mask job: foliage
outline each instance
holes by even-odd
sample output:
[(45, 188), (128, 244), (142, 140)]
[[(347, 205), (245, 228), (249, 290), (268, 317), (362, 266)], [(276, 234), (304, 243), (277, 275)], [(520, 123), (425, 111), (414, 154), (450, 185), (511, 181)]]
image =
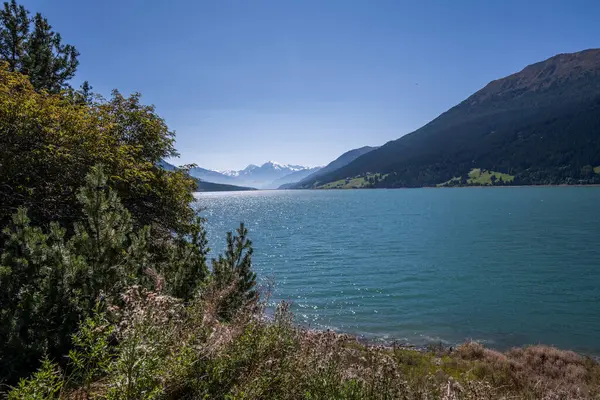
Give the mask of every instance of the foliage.
[(234, 235), (230, 232), (227, 233), (227, 246), (224, 254), (213, 260), (213, 275), (217, 289), (223, 290), (233, 285), (236, 289), (227, 294), (218, 313), (220, 317), (226, 320), (230, 320), (234, 317), (236, 312), (251, 303), (255, 301), (258, 294), (255, 289), (256, 281), (256, 274), (251, 270), (252, 243), (247, 237), (248, 231), (243, 222), (237, 230), (237, 235)]
[(513, 184), (514, 176), (494, 171), (490, 171), (478, 168), (473, 168), (468, 174), (467, 176), (455, 177), (443, 183), (442, 183), (435, 186), (441, 187), (464, 186), (500, 186)]
[(65, 383), (63, 378), (57, 366), (46, 358), (42, 362), (40, 367), (29, 380), (21, 380), (16, 388), (8, 394), (8, 400), (47, 400), (58, 399)]
[(94, 167), (86, 179), (86, 183), (77, 196), (82, 207), (84, 217), (74, 225), (71, 236), (56, 223), (51, 223), (47, 230), (32, 226), (25, 209), (20, 209), (13, 217), (13, 224), (3, 232), (7, 238), (0, 260), (0, 355), (2, 361), (0, 380), (14, 380), (46, 354), (57, 360), (71, 348), (71, 336), (80, 320), (90, 317), (99, 300), (118, 303), (121, 295), (127, 287), (138, 284), (150, 287), (163, 286), (147, 274), (161, 275), (170, 283), (164, 288), (185, 300), (191, 300), (206, 277), (206, 243), (203, 228), (197, 224), (189, 241), (177, 238), (169, 242), (170, 254), (166, 261), (155, 260), (150, 252), (150, 227), (135, 229), (131, 217), (113, 190), (107, 187), (107, 180), (100, 167)]
[[(600, 394), (600, 364), (571, 352), (539, 346), (511, 350), (505, 353), (489, 350), (476, 343), (468, 343), (453, 350), (443, 348), (429, 351), (421, 351), (393, 346), (386, 347), (364, 344), (346, 335), (308, 330), (295, 326), (288, 303), (281, 303), (275, 312), (275, 320), (269, 321), (263, 318), (261, 307), (248, 307), (240, 311), (244, 316), (225, 324), (214, 314), (223, 298), (212, 280), (206, 296), (185, 306), (174, 298), (136, 287), (125, 291), (123, 306), (116, 308), (119, 322), (115, 323), (116, 345), (109, 349), (103, 346), (108, 364), (93, 384), (86, 386), (64, 373), (58, 383), (63, 387), (60, 398), (135, 399), (261, 399), (268, 398), (288, 400), (303, 399), (466, 399), (479, 400), (505, 398), (531, 399), (550, 398), (571, 399), (594, 398)], [(17, 399), (19, 394), (41, 387), (44, 381), (43, 374), (21, 383), (10, 395)], [(88, 332), (104, 338), (106, 330), (95, 329)], [(46, 364), (42, 371), (57, 371), (56, 367)], [(94, 349), (101, 340), (89, 340), (90, 347)]]
[(171, 254), (169, 255), (168, 262), (163, 269), (163, 274), (173, 278), (167, 282), (170, 293), (177, 298), (186, 299), (194, 298), (197, 294), (198, 289), (202, 286), (209, 274), (207, 263), (207, 255), (209, 251), (208, 244), (202, 218), (198, 217), (195, 225), (192, 226), (191, 233), (185, 237), (180, 235), (174, 239), (175, 245), (170, 247)]
[(368, 188), (375, 187), (379, 182), (387, 177), (387, 175), (382, 175), (378, 173), (374, 174), (368, 173), (364, 175), (352, 178), (348, 178), (325, 184), (315, 186), (316, 188), (323, 189), (345, 189)]
[(67, 81), (73, 77), (77, 68), (79, 54), (73, 45), (63, 45), (61, 35), (53, 31), (47, 20), (38, 12), (31, 20), (28, 16), (29, 12), (21, 5), (17, 5), (16, 0), (4, 3), (4, 7), (0, 12), (0, 59), (8, 63), (9, 71), (18, 71), (28, 76), (36, 90), (46, 90), (53, 93), (57, 93), (68, 86)]
[(110, 366), (115, 355), (115, 350), (111, 345), (111, 338), (116, 331), (116, 327), (109, 323), (105, 313), (102, 308), (102, 304), (98, 302), (91, 315), (79, 324), (79, 329), (72, 337), (73, 345), (73, 349), (69, 351), (68, 356), (72, 382), (81, 386), (86, 393), (90, 393), (92, 383), (103, 376)]
[(173, 134), (151, 106), (142, 105), (139, 93), (126, 98), (116, 91), (110, 100), (90, 105), (75, 103), (66, 97), (37, 92), (23, 75), (0, 68), (0, 193), (0, 226), (5, 226), (19, 206), (27, 208), (34, 224), (43, 224), (56, 220), (62, 227), (69, 227), (83, 215), (76, 197), (77, 191), (84, 183), (86, 175), (95, 164), (102, 164), (107, 175), (109, 185), (116, 190), (124, 205), (131, 212), (136, 228), (151, 224), (155, 230), (154, 235), (157, 240), (169, 236), (173, 231), (186, 234), (194, 223), (194, 211), (190, 205), (193, 200), (194, 181), (183, 171), (166, 171), (156, 166), (162, 158), (176, 155)]

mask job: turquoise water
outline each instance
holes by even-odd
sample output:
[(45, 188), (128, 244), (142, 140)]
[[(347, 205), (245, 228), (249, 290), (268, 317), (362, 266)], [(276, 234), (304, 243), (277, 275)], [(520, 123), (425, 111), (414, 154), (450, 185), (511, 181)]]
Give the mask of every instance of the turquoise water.
[(225, 232), (233, 229), (242, 221), (246, 222), (255, 248), (254, 265), (261, 279), (272, 278), (276, 283), (273, 300), (292, 300), (297, 321), (315, 328), (330, 328), (375, 339), (400, 341), (419, 345), (431, 342), (458, 343), (468, 339), (478, 340), (498, 348), (537, 343), (549, 344), (600, 355), (600, 187), (526, 187), (521, 188), (478, 188), (334, 191), (270, 191), (197, 194), (199, 204), (204, 210), (211, 247), (218, 251), (223, 247)]

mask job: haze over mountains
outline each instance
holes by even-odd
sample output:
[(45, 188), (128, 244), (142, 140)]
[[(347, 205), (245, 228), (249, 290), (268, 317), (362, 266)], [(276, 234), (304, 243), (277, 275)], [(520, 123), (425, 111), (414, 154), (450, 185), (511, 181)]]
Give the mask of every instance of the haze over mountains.
[[(197, 185), (197, 192), (209, 192), (232, 191), (239, 191), (254, 190), (254, 188), (238, 186), (229, 184), (218, 183), (206, 181), (198, 178), (195, 178)], [(164, 169), (170, 171), (174, 171), (179, 168), (163, 160), (160, 161), (159, 166)]]
[(190, 169), (190, 175), (203, 181), (224, 184), (252, 187), (262, 189), (275, 189), (284, 184), (300, 181), (309, 175), (319, 170), (321, 167), (307, 167), (299, 165), (281, 164), (273, 161), (269, 161), (259, 166), (252, 164), (241, 170), (215, 171), (199, 167)]

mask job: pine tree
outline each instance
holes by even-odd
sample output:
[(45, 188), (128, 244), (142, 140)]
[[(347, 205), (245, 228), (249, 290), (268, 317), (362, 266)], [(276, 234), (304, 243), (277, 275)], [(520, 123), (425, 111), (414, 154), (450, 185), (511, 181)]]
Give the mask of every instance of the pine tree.
[[(189, 236), (172, 237), (166, 247), (171, 249), (165, 260), (156, 260), (150, 249), (151, 230), (148, 226), (134, 230), (131, 214), (123, 205), (115, 192), (107, 184), (107, 179), (100, 166), (94, 166), (87, 175), (85, 186), (80, 189), (77, 197), (81, 205), (83, 217), (68, 231), (55, 222), (43, 228), (32, 226), (24, 207), (13, 216), (11, 224), (4, 231), (3, 247), (0, 256), (0, 384), (6, 382), (12, 383), (35, 369), (44, 354), (57, 361), (72, 347), (71, 337), (79, 322), (92, 314), (99, 303), (118, 304), (126, 288), (135, 285), (164, 290), (167, 294), (187, 300), (194, 298), (208, 275), (206, 260), (208, 250), (206, 237), (201, 218), (197, 219)], [(239, 293), (232, 297), (232, 307), (240, 307), (250, 298), (254, 284), (254, 276), (250, 269), (251, 243), (246, 239), (247, 231), (243, 226), (239, 229), (240, 237), (231, 238), (227, 258), (235, 273), (239, 276)]]
[[(242, 222), (237, 230), (237, 235), (233, 235), (231, 231), (227, 233), (227, 246), (224, 255), (220, 255), (217, 260), (213, 259), (213, 275), (217, 288), (222, 290), (226, 290), (227, 294), (219, 311), (219, 316), (225, 320), (229, 320), (234, 317), (237, 311), (244, 307), (252, 304), (258, 297), (258, 293), (255, 289), (256, 283), (256, 275), (252, 270), (251, 257), (253, 252), (252, 243), (247, 237), (248, 231)], [(233, 285), (231, 292), (227, 289)]]
[(29, 76), (34, 87), (38, 90), (46, 90), (55, 94), (68, 87), (67, 81), (73, 77), (77, 69), (79, 53), (74, 46), (62, 44), (62, 39), (60, 34), (53, 31), (46, 18), (37, 13), (32, 20), (28, 16), (29, 12), (22, 5), (18, 5), (15, 0), (11, 0), (11, 3), (5, 2), (4, 7), (0, 12), (0, 59), (8, 63), (10, 71), (17, 71)]
[(34, 29), (28, 39), (27, 48), (27, 54), (24, 60), (24, 65), (23, 72), (29, 76), (34, 87), (39, 90), (45, 89), (51, 92), (56, 93), (67, 86), (66, 82), (74, 76), (79, 63), (77, 57), (80, 55), (73, 45), (63, 45), (61, 35), (53, 31), (46, 18), (39, 13), (34, 16)]
[(40, 228), (32, 227), (24, 209), (20, 209), (14, 216), (12, 226), (3, 231), (8, 238), (0, 260), (0, 359), (0, 382), (5, 380), (10, 381), (19, 376), (31, 366), (36, 365), (44, 354), (58, 357), (68, 349), (71, 333), (76, 327), (79, 318), (77, 308), (70, 298), (72, 288), (69, 282), (69, 270), (76, 266), (78, 260), (70, 255), (64, 244), (64, 230), (54, 224), (50, 225), (49, 233), (44, 233)]
[(55, 223), (50, 224), (46, 232), (41, 228), (31, 226), (25, 209), (21, 209), (14, 215), (12, 225), (4, 230), (6, 239), (0, 260), (0, 354), (2, 369), (0, 373), (0, 381), (11, 381), (29, 371), (45, 354), (54, 359), (59, 359), (71, 348), (71, 336), (81, 319), (89, 316), (100, 298), (117, 299), (124, 287), (139, 282), (137, 271), (141, 253), (147, 252), (145, 237), (146, 231), (138, 232), (134, 241), (130, 214), (122, 206), (115, 193), (106, 187), (106, 179), (100, 167), (95, 167), (87, 177), (86, 186), (81, 189), (78, 197), (83, 207), (85, 219), (76, 224), (73, 236), (67, 241), (66, 230)]
[[(92, 308), (101, 292), (108, 296), (120, 294), (120, 289), (131, 283), (136, 275), (132, 265), (125, 261), (130, 260), (138, 260), (136, 256), (126, 257), (133, 252), (137, 253), (145, 249), (130, 249), (133, 228), (131, 215), (123, 206), (116, 193), (107, 186), (107, 179), (100, 166), (95, 166), (86, 177), (86, 185), (81, 188), (77, 197), (82, 206), (84, 216), (83, 220), (75, 224), (74, 233), (68, 244), (71, 251), (85, 259), (87, 265), (85, 270), (77, 271), (81, 293), (79, 300), (84, 302), (84, 308), (88, 309)], [(145, 242), (138, 240), (135, 245), (145, 246)]]
[(187, 301), (195, 297), (199, 289), (205, 281), (209, 273), (207, 265), (207, 255), (209, 251), (208, 244), (202, 218), (198, 217), (192, 228), (191, 234), (187, 237), (179, 236), (172, 247), (172, 252), (167, 263), (167, 268), (172, 271), (169, 275), (174, 277), (168, 283), (171, 295)]
[(0, 12), (0, 57), (8, 63), (10, 71), (23, 71), (23, 60), (26, 53), (26, 49), (29, 32), (29, 22), (28, 11), (21, 5), (17, 5), (16, 0), (11, 0), (11, 3), (5, 2), (3, 8)]
[(91, 86), (87, 80), (83, 82), (83, 84), (79, 87), (81, 88), (77, 91), (78, 101), (79, 103), (83, 104), (92, 105), (96, 96), (92, 91), (93, 87)]

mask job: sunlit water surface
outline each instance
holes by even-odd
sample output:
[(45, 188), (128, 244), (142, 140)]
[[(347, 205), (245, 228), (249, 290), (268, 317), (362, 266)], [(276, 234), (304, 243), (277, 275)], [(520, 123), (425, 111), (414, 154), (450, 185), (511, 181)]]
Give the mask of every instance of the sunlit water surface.
[(471, 338), (499, 348), (525, 344), (542, 343), (600, 355), (600, 187), (529, 187), (525, 188), (491, 188), (320, 191), (270, 191), (196, 194), (206, 223), (213, 254), (223, 248), (226, 231), (235, 229), (241, 220), (247, 224), (254, 244), (254, 266), (261, 280), (272, 278), (276, 283), (273, 300), (290, 299), (298, 322), (317, 328), (330, 328), (379, 340), (395, 340), (419, 345), (440, 341), (451, 345)]

